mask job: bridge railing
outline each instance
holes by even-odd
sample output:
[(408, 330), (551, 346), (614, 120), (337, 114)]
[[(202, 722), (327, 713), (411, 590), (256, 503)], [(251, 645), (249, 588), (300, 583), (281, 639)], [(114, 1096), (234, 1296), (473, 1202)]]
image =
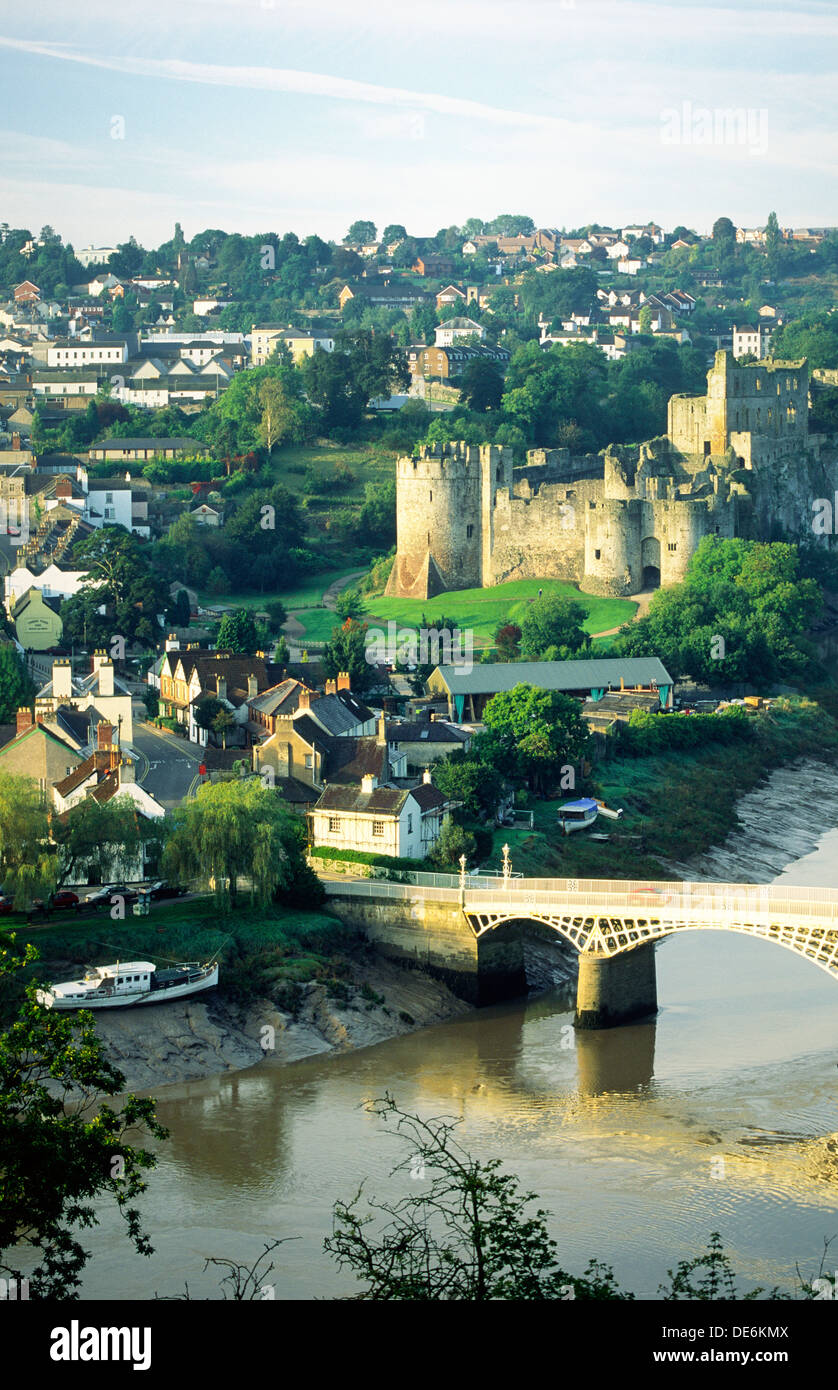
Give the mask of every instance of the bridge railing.
[[(666, 895), (676, 892), (692, 898), (714, 897), (746, 894), (754, 897), (825, 903), (838, 903), (838, 889), (772, 884), (735, 884), (713, 881), (652, 880), (511, 877), (506, 881), (502, 875), (466, 874), (465, 891), (488, 891), (553, 893), (610, 894), (640, 893)], [(421, 888), (460, 890), (459, 874), (408, 872), (410, 884)], [(373, 879), (366, 882), (387, 883), (387, 879)]]
[[(593, 912), (628, 911), (640, 917), (711, 917), (768, 916), (838, 921), (838, 891), (787, 887), (779, 891), (773, 885), (683, 884), (672, 881), (659, 882), (657, 886), (623, 880), (605, 881), (579, 881), (579, 888), (563, 889), (557, 880), (542, 880), (550, 889), (527, 886), (526, 881), (496, 879), (482, 887), (467, 878), (464, 901), (468, 911), (497, 912), (509, 907), (520, 908), (522, 915), (531, 910)], [(460, 887), (457, 875), (426, 875), (422, 877), (441, 881), (437, 884), (393, 883), (379, 879), (344, 879), (325, 883), (328, 892), (335, 896), (386, 897), (399, 900), (414, 899), (460, 902)], [(595, 891), (583, 891), (588, 885), (596, 884)]]

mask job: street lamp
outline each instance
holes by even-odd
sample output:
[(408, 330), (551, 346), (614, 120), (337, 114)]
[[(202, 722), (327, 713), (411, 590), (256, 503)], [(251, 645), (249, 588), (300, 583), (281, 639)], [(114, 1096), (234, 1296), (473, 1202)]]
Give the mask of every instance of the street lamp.
[(508, 887), (511, 870), (511, 866), (509, 856), (509, 848), (508, 843), (502, 847), (503, 863), (503, 867), (504, 887)]
[(460, 869), (460, 889), (465, 890), (465, 882), (467, 862), (465, 854), (462, 854), (459, 859)]

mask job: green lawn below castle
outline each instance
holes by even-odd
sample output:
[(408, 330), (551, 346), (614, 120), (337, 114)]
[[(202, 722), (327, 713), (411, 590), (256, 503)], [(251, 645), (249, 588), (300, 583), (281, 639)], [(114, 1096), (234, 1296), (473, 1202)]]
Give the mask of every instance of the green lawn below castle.
[(526, 579), (506, 583), (485, 589), (476, 588), (449, 592), (431, 600), (408, 599), (385, 596), (369, 597), (366, 619), (372, 626), (394, 620), (405, 627), (420, 628), (424, 617), (430, 624), (442, 617), (453, 620), (462, 631), (472, 630), (476, 646), (492, 645), (497, 627), (507, 621), (519, 624), (541, 589), (546, 594), (556, 594), (579, 603), (586, 611), (584, 629), (592, 635), (618, 626), (631, 620), (638, 606), (631, 600), (586, 594), (570, 583), (551, 579)]

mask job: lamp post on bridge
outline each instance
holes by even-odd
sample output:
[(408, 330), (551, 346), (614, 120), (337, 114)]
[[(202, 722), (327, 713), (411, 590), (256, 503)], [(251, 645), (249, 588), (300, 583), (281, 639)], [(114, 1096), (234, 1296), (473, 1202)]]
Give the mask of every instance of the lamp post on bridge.
[(502, 866), (504, 881), (504, 888), (508, 889), (511, 872), (511, 867), (509, 855), (509, 846), (507, 842), (502, 848), (503, 862)]

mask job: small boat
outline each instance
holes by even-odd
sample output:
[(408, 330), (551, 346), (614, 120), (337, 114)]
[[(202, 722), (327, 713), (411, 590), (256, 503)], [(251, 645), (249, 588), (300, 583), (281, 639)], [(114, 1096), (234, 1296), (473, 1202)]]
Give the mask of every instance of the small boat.
[(51, 990), (37, 990), (37, 1001), (46, 1007), (61, 1010), (117, 1008), (143, 1004), (154, 1004), (185, 997), (213, 988), (218, 983), (219, 967), (217, 962), (202, 964), (191, 962), (179, 963), (168, 969), (159, 970), (149, 961), (131, 961), (92, 967), (82, 979), (54, 985)]
[(599, 815), (611, 819), (621, 819), (624, 813), (622, 808), (614, 809), (607, 807), (605, 803), (598, 799), (597, 804), (599, 811)]
[(586, 829), (596, 821), (599, 811), (599, 806), (596, 800), (588, 798), (583, 798), (578, 800), (565, 803), (559, 807), (557, 815), (559, 823), (562, 827), (564, 834), (568, 835), (576, 831)]

